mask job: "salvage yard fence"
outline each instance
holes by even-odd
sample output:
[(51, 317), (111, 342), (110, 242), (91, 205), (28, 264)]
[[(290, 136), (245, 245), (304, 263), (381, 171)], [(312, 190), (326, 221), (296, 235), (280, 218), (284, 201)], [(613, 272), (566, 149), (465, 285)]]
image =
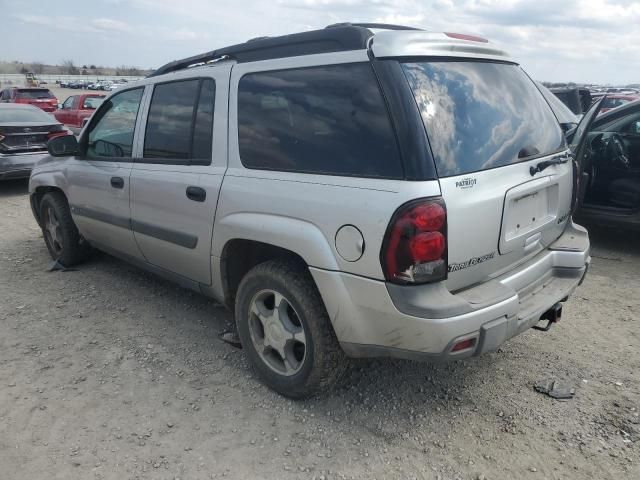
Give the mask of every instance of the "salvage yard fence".
[[(65, 82), (74, 81), (86, 81), (91, 83), (99, 81), (105, 81), (126, 80), (129, 82), (139, 80), (145, 77), (141, 76), (126, 76), (104, 75), (97, 76), (95, 75), (76, 75), (54, 74), (41, 74), (36, 76), (38, 81), (45, 82), (49, 85), (61, 81)], [(3, 88), (10, 86), (22, 87), (26, 86), (26, 79), (24, 74), (0, 74), (0, 86)]]

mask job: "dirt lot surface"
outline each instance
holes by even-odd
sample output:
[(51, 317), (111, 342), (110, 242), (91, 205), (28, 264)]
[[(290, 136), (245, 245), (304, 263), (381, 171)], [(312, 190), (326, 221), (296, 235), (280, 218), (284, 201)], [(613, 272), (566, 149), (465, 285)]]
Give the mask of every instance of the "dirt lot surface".
[[(47, 272), (49, 260), (40, 232), (30, 213), (25, 183), (0, 183), (0, 479), (251, 479), (640, 479), (640, 357), (639, 340), (640, 300), (640, 236), (618, 231), (592, 231), (594, 262), (587, 280), (565, 307), (562, 322), (547, 334), (531, 330), (483, 358), (440, 366), (388, 360), (356, 361), (338, 389), (312, 401), (290, 402), (267, 389), (250, 374), (244, 354), (217, 339), (230, 314), (214, 303), (103, 254), (72, 272)], [(561, 403), (533, 390), (535, 381), (552, 378), (567, 382), (576, 389), (575, 398)]]

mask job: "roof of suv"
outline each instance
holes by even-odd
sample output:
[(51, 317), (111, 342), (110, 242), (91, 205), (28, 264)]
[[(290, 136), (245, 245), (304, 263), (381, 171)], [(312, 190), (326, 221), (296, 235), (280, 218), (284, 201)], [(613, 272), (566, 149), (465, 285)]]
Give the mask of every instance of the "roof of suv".
[[(428, 55), (443, 56), (459, 56), (508, 61), (508, 54), (491, 46), (487, 40), (474, 36), (446, 33), (434, 33), (411, 27), (376, 23), (343, 23), (328, 26), (322, 29), (274, 37), (259, 37), (243, 43), (218, 49), (198, 55), (171, 62), (152, 72), (149, 78), (194, 66), (203, 65), (225, 59), (232, 59), (239, 63), (306, 55), (355, 50), (364, 50), (371, 46), (375, 57)], [(371, 30), (385, 30), (376, 34)]]

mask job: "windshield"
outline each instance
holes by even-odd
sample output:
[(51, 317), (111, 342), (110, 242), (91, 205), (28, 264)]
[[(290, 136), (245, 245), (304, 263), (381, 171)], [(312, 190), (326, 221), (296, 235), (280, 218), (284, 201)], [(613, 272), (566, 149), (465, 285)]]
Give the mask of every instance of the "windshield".
[(443, 177), (463, 174), (508, 165), (559, 151), (565, 147), (565, 140), (557, 120), (542, 95), (528, 76), (517, 65), (503, 63), (472, 61), (426, 62), (404, 63), (403, 67), (419, 108), (429, 139), (439, 176)]
[(18, 90), (17, 94), (17, 98), (26, 99), (50, 99), (54, 98), (53, 94), (47, 89), (25, 89), (23, 90)]
[(0, 108), (0, 123), (14, 123), (29, 122), (52, 123), (57, 123), (57, 121), (48, 114), (38, 108), (33, 107), (33, 109), (29, 108)]

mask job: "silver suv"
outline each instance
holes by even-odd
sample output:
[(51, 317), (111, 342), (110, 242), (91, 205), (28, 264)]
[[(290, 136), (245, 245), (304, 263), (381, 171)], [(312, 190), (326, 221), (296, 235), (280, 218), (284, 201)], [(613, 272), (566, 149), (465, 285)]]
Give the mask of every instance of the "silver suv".
[(559, 318), (562, 304), (583, 279), (590, 261), (588, 232), (571, 221), (580, 172), (554, 114), (533, 81), (505, 54), (482, 38), (375, 24), (340, 24), (320, 30), (272, 38), (262, 38), (167, 64), (142, 81), (122, 87), (104, 101), (78, 139), (65, 137), (49, 142), (50, 156), (34, 169), (30, 181), (31, 203), (50, 254), (66, 267), (86, 259), (91, 246), (122, 258), (224, 303), (235, 312), (238, 335), (252, 365), (266, 385), (289, 397), (306, 397), (333, 384), (346, 367), (346, 357), (392, 357), (423, 360), (452, 360), (482, 354), (545, 319), (550, 324)]

